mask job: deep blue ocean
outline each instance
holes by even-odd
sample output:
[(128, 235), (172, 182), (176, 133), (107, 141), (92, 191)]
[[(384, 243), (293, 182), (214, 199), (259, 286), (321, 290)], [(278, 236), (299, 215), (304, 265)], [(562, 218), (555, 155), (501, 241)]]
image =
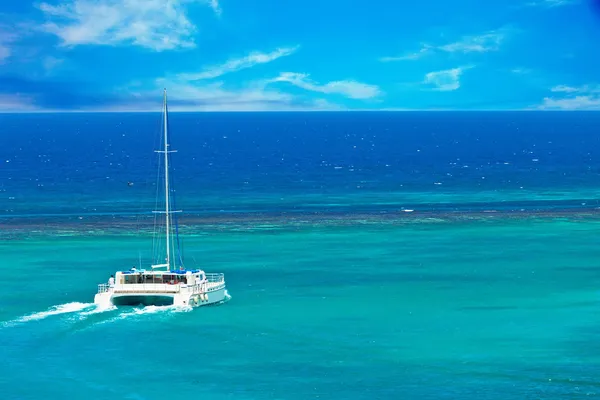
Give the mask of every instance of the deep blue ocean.
[(0, 310), (0, 399), (308, 399), (567, 399), (600, 397), (600, 290), (600, 134), (600, 112), (360, 112), (282, 113), (170, 113), (172, 175), (187, 260), (209, 272), (224, 272), (232, 299), (223, 305), (190, 310), (149, 307), (98, 310), (91, 304), (98, 285), (114, 272), (146, 259), (151, 248), (151, 232), (139, 229), (154, 208), (161, 114), (0, 114)]
[[(386, 113), (171, 113), (172, 147), (177, 150), (172, 162), (179, 205), (188, 212), (265, 212), (344, 211), (348, 208), (363, 207), (370, 211), (403, 208), (441, 209), (478, 208), (482, 202), (493, 203), (492, 197), (503, 192), (496, 207), (580, 206), (581, 200), (596, 201), (579, 193), (583, 190), (595, 191), (600, 170), (600, 113), (525, 112), (503, 113)], [(2, 161), (0, 207), (7, 215), (131, 211), (140, 211), (137, 207), (146, 199), (153, 205), (154, 197), (149, 185), (155, 184), (160, 120), (157, 114), (26, 114), (1, 116), (0, 157)], [(359, 201), (363, 196), (385, 196), (391, 205)], [(572, 195), (538, 198), (542, 191), (565, 191)], [(429, 192), (430, 198), (413, 199), (410, 194)]]

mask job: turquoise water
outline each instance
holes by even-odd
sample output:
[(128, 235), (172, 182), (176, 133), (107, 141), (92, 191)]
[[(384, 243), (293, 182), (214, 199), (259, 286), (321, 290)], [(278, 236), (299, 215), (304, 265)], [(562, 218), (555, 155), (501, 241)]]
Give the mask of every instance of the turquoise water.
[(128, 267), (151, 240), (122, 233), (108, 236), (19, 236), (0, 244), (4, 289), (0, 294), (0, 356), (7, 368), (0, 378), (5, 399), (69, 398), (184, 399), (190, 396), (208, 399), (403, 398), (469, 398), (511, 399), (600, 397), (599, 371), (600, 349), (596, 344), (600, 325), (598, 301), (600, 282), (597, 237), (600, 221), (547, 217), (520, 220), (474, 220), (465, 222), (314, 224), (307, 226), (223, 226), (219, 230), (188, 226), (186, 262), (198, 261), (208, 271), (225, 271), (231, 300), (223, 305), (192, 310), (167, 308), (128, 308), (98, 312), (91, 304), (96, 288), (116, 266)]

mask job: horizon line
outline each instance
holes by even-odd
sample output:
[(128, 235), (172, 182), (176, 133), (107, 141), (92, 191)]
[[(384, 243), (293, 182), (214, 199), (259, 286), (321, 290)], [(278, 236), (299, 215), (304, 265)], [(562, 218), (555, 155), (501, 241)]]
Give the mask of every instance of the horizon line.
[[(600, 112), (600, 109), (544, 109), (521, 108), (517, 109), (321, 109), (292, 109), (270, 110), (169, 110), (169, 113), (324, 113), (371, 113), (376, 112), (395, 113), (418, 112), (437, 113), (460, 112)], [(105, 114), (107, 113), (118, 114), (137, 113), (135, 114), (154, 113), (161, 113), (161, 110), (21, 110), (0, 110), (0, 115), (15, 114)]]

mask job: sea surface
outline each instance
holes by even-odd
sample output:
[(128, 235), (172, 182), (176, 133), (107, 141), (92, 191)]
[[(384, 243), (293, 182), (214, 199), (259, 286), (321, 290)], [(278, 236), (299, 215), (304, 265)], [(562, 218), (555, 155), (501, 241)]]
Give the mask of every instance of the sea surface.
[(563, 399), (600, 398), (600, 112), (281, 113), (171, 113), (172, 173), (184, 258), (187, 267), (225, 273), (230, 300), (221, 305), (196, 309), (165, 307), (131, 307), (99, 309), (92, 304), (98, 286), (117, 270), (150, 263), (157, 181), (161, 114), (0, 114), (0, 399), (141, 399)]

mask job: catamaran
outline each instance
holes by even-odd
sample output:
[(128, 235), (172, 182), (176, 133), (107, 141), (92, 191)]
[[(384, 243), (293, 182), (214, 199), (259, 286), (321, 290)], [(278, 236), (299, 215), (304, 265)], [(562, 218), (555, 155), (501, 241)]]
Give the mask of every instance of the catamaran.
[[(163, 224), (155, 217), (155, 244), (159, 244), (155, 262), (148, 270), (133, 268), (129, 270), (117, 271), (106, 283), (98, 285), (98, 292), (95, 296), (94, 303), (102, 307), (126, 305), (185, 306), (200, 306), (221, 303), (228, 298), (225, 281), (223, 273), (206, 273), (200, 269), (186, 269), (183, 263), (182, 253), (179, 245), (178, 228), (173, 233), (173, 214), (178, 211), (171, 211), (172, 194), (169, 188), (169, 154), (174, 152), (170, 147), (168, 136), (168, 118), (167, 95), (165, 88), (163, 96), (162, 117), (162, 135), (163, 149), (155, 151), (164, 155), (164, 196), (165, 206), (164, 211), (153, 211), (158, 215), (164, 215), (164, 240), (156, 241), (157, 223)], [(174, 257), (176, 242), (179, 257)]]

